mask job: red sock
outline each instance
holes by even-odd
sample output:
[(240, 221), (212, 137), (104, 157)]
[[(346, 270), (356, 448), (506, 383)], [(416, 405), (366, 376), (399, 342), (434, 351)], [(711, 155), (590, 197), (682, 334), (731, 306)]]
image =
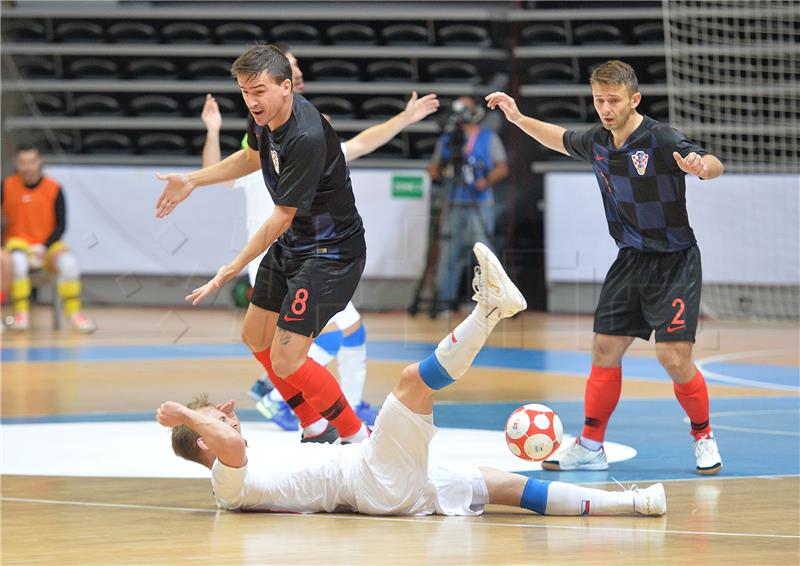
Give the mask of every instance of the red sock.
[(285, 381), (295, 388), (301, 391), (306, 401), (335, 427), (339, 433), (340, 437), (344, 438), (354, 435), (360, 430), (362, 423), (346, 400), (337, 381), (327, 369), (310, 358), (308, 358), (302, 366), (292, 374), (286, 377)]
[(686, 413), (690, 420), (692, 436), (697, 439), (711, 433), (709, 417), (709, 398), (706, 383), (702, 374), (698, 369), (693, 377), (689, 382), (682, 384), (675, 383), (673, 384), (676, 397)]
[(590, 374), (585, 386), (585, 424), (581, 436), (599, 442), (603, 441), (608, 422), (620, 398), (622, 383), (622, 372), (621, 367), (613, 368), (608, 368), (592, 365)]
[(289, 406), (297, 416), (302, 427), (306, 427), (322, 418), (318, 412), (305, 400), (301, 392), (282, 379), (278, 378), (274, 373), (271, 363), (270, 356), (270, 348), (260, 352), (254, 352), (253, 354), (266, 370), (270, 380)]

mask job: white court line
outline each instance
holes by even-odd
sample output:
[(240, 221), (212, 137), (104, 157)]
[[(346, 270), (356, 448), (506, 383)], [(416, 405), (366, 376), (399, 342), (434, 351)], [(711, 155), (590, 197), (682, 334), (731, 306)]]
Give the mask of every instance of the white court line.
[[(361, 515), (325, 514), (267, 513), (272, 516), (287, 517), (316, 518), (338, 520), (362, 520), (388, 522), (417, 523), (456, 526), (481, 526), (535, 529), (584, 530), (615, 532), (630, 532), (634, 530), (638, 534), (654, 534), (697, 535), (731, 537), (792, 539), (800, 539), (800, 535), (765, 534), (755, 533), (738, 533), (707, 531), (692, 531), (661, 529), (639, 529), (607, 527), (594, 527), (590, 525), (544, 525), (494, 522), (479, 520), (438, 520), (414, 518), (415, 517), (401, 518)], [(88, 502), (4, 497), (0, 497), (2, 501), (82, 506), (93, 507), (160, 510), (190, 512), (220, 513), (216, 510), (178, 507)], [(648, 520), (642, 516), (643, 522)]]
[(774, 435), (783, 436), (800, 437), (800, 432), (785, 431), (765, 429), (758, 429), (729, 425), (719, 424), (715, 422), (712, 428), (715, 430), (725, 430), (739, 432)]
[[(784, 414), (788, 414), (797, 415), (797, 409), (776, 409), (770, 410), (766, 409), (764, 410), (748, 410), (730, 411), (712, 412), (709, 414), (710, 418), (727, 417), (775, 415)], [(769, 429), (761, 429), (721, 424), (714, 422), (713, 429), (727, 430), (731, 431), (773, 435), (784, 436), (800, 436), (800, 432)], [(687, 417), (683, 417), (683, 422), (688, 425), (691, 420)]]
[(720, 382), (772, 390), (789, 391), (797, 393), (800, 389), (796, 386), (790, 386), (752, 380), (744, 379), (717, 373), (706, 369), (705, 365), (739, 359), (767, 356), (773, 354), (790, 352), (794, 353), (793, 349), (783, 349), (777, 349), (737, 352), (710, 357), (699, 360), (695, 360), (695, 364), (704, 376)]

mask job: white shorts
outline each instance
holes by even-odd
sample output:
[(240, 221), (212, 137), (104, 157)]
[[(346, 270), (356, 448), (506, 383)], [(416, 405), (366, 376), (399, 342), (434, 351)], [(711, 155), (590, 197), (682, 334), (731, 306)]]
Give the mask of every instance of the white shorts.
[(378, 415), (371, 437), (362, 443), (363, 457), (359, 464), (353, 486), (359, 512), (372, 515), (425, 515), (434, 514), (457, 515), (476, 515), (482, 513), (482, 508), (471, 509), (473, 484), (473, 479), (479, 472), (474, 466), (466, 466), (461, 469), (449, 468), (429, 459), (429, 445), (436, 432), (432, 417), (416, 414), (400, 402), (393, 394), (389, 393)]
[(344, 330), (359, 322), (361, 318), (359, 313), (352, 302), (348, 302), (345, 308), (330, 319), (329, 323), (334, 323), (340, 330)]

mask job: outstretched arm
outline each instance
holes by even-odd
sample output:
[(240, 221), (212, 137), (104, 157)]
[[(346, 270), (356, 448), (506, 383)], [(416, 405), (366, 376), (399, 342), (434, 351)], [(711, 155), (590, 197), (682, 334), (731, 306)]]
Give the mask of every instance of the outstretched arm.
[(217, 103), (215, 99), (211, 94), (207, 94), (205, 103), (201, 114), (201, 118), (206, 128), (207, 133), (202, 154), (203, 159), (202, 164), (204, 168), (217, 163), (221, 160), (220, 138), (219, 139), (222, 122), (221, 114)]
[(361, 132), (353, 138), (345, 142), (347, 153), (347, 160), (352, 161), (370, 153), (385, 144), (410, 125), (418, 122), (438, 109), (439, 103), (436, 94), (430, 94), (418, 99), (417, 93), (413, 92), (404, 111), (382, 123), (371, 127)]
[(674, 159), (682, 171), (696, 176), (703, 180), (708, 180), (713, 179), (722, 175), (724, 171), (724, 167), (721, 161), (713, 155), (709, 154), (701, 156), (694, 152), (689, 153), (684, 159), (676, 150), (673, 154)]
[(508, 120), (544, 146), (569, 156), (563, 142), (564, 127), (542, 121), (523, 115), (518, 109), (515, 100), (503, 92), (494, 92), (486, 97), (487, 105), (490, 109), (499, 108)]

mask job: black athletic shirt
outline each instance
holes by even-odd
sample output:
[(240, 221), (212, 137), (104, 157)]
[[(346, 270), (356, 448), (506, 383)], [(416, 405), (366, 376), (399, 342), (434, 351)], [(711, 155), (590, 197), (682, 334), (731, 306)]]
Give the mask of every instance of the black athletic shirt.
[(590, 162), (593, 167), (602, 196), (610, 234), (620, 248), (632, 248), (649, 252), (672, 252), (686, 249), (697, 243), (688, 220), (685, 195), (685, 174), (678, 166), (672, 154), (675, 150), (685, 158), (692, 151), (702, 156), (708, 153), (677, 130), (643, 115), (643, 121), (621, 148), (614, 148), (612, 133), (599, 124), (585, 132), (565, 131), (563, 138), (564, 146), (572, 157)]
[(295, 94), (291, 116), (287, 122), (273, 132), (266, 126), (259, 126), (249, 117), (247, 141), (250, 148), (259, 151), (264, 180), (273, 201), (277, 205), (297, 208), (297, 212), (289, 229), (278, 239), (278, 243), (292, 256), (319, 256), (336, 259), (358, 256), (364, 251), (364, 230), (362, 220), (356, 208), (350, 177), (337, 135), (324, 117), (302, 96)]

